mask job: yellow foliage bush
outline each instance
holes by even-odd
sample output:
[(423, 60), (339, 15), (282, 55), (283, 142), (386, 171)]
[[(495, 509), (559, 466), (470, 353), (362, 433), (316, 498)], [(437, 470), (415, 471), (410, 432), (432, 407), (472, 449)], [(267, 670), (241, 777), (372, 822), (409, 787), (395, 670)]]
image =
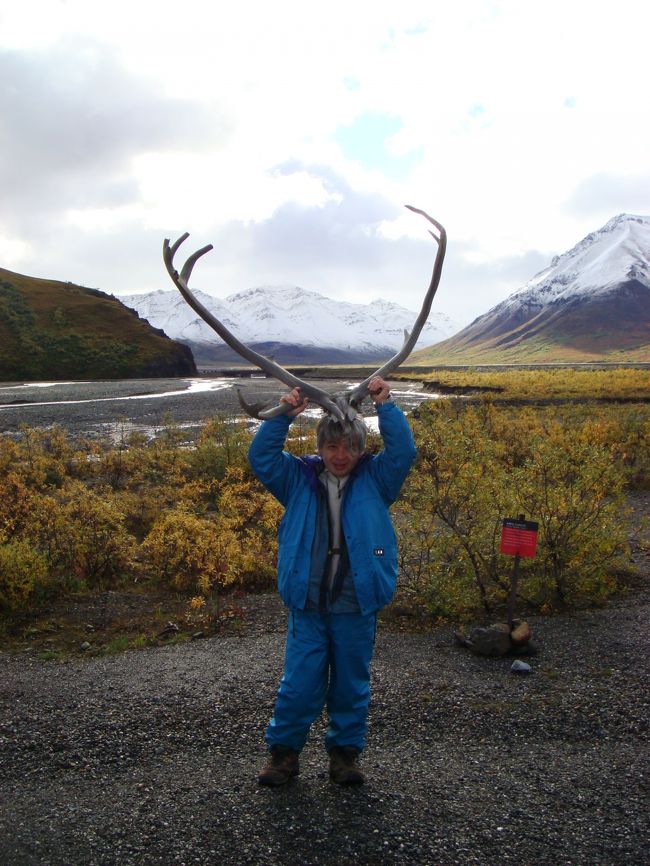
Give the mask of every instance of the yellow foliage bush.
[(110, 493), (90, 491), (80, 481), (70, 481), (58, 496), (42, 495), (34, 500), (34, 508), (29, 528), (24, 534), (44, 553), (53, 573), (64, 586), (70, 585), (79, 588), (105, 587), (114, 585), (124, 578), (132, 575), (134, 567), (135, 541), (126, 531), (123, 513)]
[(0, 539), (10, 539), (24, 531), (30, 524), (34, 507), (34, 499), (38, 495), (20, 472), (12, 469), (0, 476)]
[(533, 598), (540, 603), (557, 601), (561, 604), (573, 604), (585, 599), (599, 601), (607, 598), (617, 586), (611, 571), (616, 561), (626, 550), (626, 529), (622, 514), (624, 475), (611, 453), (586, 425), (577, 436), (555, 421), (531, 442), (531, 456), (524, 466), (513, 473), (512, 481), (518, 488), (518, 501), (540, 524), (540, 539), (533, 577), (522, 588), (523, 592), (535, 590)]
[(545, 400), (575, 398), (587, 401), (594, 398), (621, 399), (645, 399), (648, 394), (648, 371), (644, 368), (621, 367), (606, 369), (581, 369), (573, 367), (552, 368), (499, 370), (464, 370), (440, 369), (430, 373), (396, 373), (395, 379), (414, 379), (426, 382), (434, 388), (438, 385), (460, 389), (489, 388), (503, 397), (530, 400)]
[(195, 504), (196, 484), (190, 483), (191, 494), (185, 497), (180, 490), (179, 501), (184, 504), (165, 513), (154, 525), (142, 545), (142, 556), (152, 578), (178, 590), (203, 594), (236, 584), (250, 589), (265, 587), (274, 576), (277, 551), (276, 533), (281, 507), (239, 468), (229, 468), (220, 486), (216, 512), (202, 515), (188, 510), (188, 505)]
[(221, 481), (229, 468), (247, 469), (247, 452), (250, 441), (250, 435), (242, 422), (218, 417), (210, 420), (201, 429), (194, 448), (187, 453), (188, 468), (194, 478), (213, 481)]
[(0, 612), (5, 613), (15, 612), (28, 604), (35, 590), (45, 585), (48, 578), (48, 566), (45, 557), (39, 552), (31, 547), (28, 542), (21, 540), (17, 540), (0, 544)]
[(569, 424), (540, 412), (522, 411), (513, 419), (512, 411), (499, 409), (488, 399), (475, 408), (444, 400), (421, 407), (414, 429), (420, 457), (396, 511), (401, 550), (402, 591), (438, 614), (458, 616), (462, 611), (482, 607), (488, 614), (507, 597), (512, 559), (499, 553), (502, 518), (523, 515), (540, 523), (536, 559), (522, 560), (519, 587), (520, 598), (538, 606), (602, 601), (615, 590), (614, 569), (626, 549), (625, 524), (620, 511), (626, 473), (610, 442), (611, 430), (593, 420)]
[(214, 522), (182, 510), (173, 510), (164, 514), (154, 525), (142, 544), (142, 551), (145, 570), (153, 580), (173, 589), (205, 594), (215, 586), (224, 585), (227, 568), (225, 561), (226, 547)]
[[(647, 371), (612, 371), (596, 376), (568, 371), (520, 371), (508, 374), (445, 371), (441, 376), (450, 384), (475, 383), (504, 389), (470, 406), (463, 401), (440, 400), (423, 405), (413, 422), (420, 458), (395, 509), (400, 545), (400, 591), (435, 613), (459, 617), (478, 607), (490, 612), (507, 598), (512, 560), (498, 553), (502, 517), (522, 514), (541, 523), (536, 559), (521, 561), (520, 597), (544, 608), (604, 599), (615, 590), (615, 560), (624, 547), (624, 522), (619, 516), (623, 485), (650, 486), (650, 409), (645, 402), (612, 404), (616, 389), (629, 401), (647, 384)], [(0, 544), (4, 553), (5, 582), (0, 589), (4, 609), (30, 603), (40, 585), (52, 592), (76, 588), (112, 587), (143, 573), (152, 581), (199, 598), (231, 586), (254, 591), (274, 583), (280, 505), (253, 479), (246, 460), (250, 436), (244, 424), (217, 417), (206, 423), (193, 444), (171, 423), (152, 441), (126, 430), (118, 443), (74, 441), (61, 430), (21, 430), (20, 437), (0, 436)], [(298, 455), (315, 451), (313, 423), (299, 417), (292, 426), (286, 449)], [(369, 436), (370, 451), (382, 446), (377, 437)], [(7, 577), (10, 560), (15, 564), (15, 577)], [(511, 404), (496, 402), (505, 395)]]

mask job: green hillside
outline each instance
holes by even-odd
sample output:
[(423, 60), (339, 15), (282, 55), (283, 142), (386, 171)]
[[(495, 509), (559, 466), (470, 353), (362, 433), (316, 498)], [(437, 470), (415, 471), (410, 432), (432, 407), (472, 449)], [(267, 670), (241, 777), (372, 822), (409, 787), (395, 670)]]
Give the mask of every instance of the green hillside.
[(51, 379), (101, 379), (158, 377), (196, 375), (196, 368), (190, 350), (170, 339), (130, 311), (116, 299), (100, 291), (57, 281), (28, 277), (0, 268), (0, 381)]

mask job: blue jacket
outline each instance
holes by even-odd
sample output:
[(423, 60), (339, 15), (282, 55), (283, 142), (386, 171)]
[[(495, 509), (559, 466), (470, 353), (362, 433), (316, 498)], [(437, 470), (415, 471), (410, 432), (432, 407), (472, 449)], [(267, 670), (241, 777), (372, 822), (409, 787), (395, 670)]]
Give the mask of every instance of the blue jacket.
[[(395, 404), (389, 402), (378, 406), (379, 427), (384, 443), (384, 450), (376, 456), (363, 454), (349, 478), (343, 503), (341, 518), (357, 600), (362, 613), (369, 613), (385, 606), (394, 596), (397, 578), (397, 543), (389, 511), (416, 457), (413, 435), (403, 413)], [(264, 422), (255, 436), (249, 451), (249, 460), (257, 477), (286, 509), (279, 530), (278, 587), (284, 603), (291, 609), (303, 610), (306, 605), (317, 513), (319, 475), (323, 461), (317, 457), (298, 458), (282, 450), (292, 419), (284, 415)]]

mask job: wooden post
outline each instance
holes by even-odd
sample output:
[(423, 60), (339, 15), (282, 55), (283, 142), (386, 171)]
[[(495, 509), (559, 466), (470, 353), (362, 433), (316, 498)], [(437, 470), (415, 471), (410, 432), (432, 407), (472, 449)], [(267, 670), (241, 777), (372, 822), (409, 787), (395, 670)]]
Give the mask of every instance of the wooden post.
[[(516, 593), (519, 576), (520, 556), (518, 553), (514, 557), (514, 561), (510, 584), (510, 589), (507, 608), (507, 620), (510, 631), (512, 631), (516, 601)], [(525, 520), (525, 515), (520, 514), (517, 519), (523, 523)]]
[(507, 618), (508, 626), (511, 632), (513, 627), (514, 613), (516, 601), (516, 594), (519, 572), (520, 557), (517, 553), (514, 558), (514, 563), (511, 578), (510, 590), (509, 594), (507, 610)]

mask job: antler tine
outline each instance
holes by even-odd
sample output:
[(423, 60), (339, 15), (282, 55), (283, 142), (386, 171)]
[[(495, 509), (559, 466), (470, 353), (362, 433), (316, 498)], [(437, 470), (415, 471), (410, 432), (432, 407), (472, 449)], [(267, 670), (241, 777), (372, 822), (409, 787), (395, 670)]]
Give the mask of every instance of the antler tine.
[(358, 406), (368, 394), (368, 385), (375, 376), (386, 377), (396, 370), (400, 365), (411, 353), (428, 318), (433, 300), (440, 281), (443, 263), (446, 251), (447, 237), (444, 227), (436, 220), (424, 211), (413, 206), (405, 205), (408, 209), (422, 216), (439, 230), (439, 237), (430, 230), (429, 232), (438, 245), (438, 249), (435, 260), (430, 284), (425, 296), (422, 307), (410, 334), (405, 329), (405, 341), (401, 349), (381, 367), (350, 392), (348, 399), (351, 406)]
[(187, 286), (187, 284), (196, 261), (202, 256), (213, 249), (213, 244), (208, 244), (191, 255), (186, 261), (181, 271), (180, 278)]
[(269, 407), (268, 404), (260, 402), (248, 403), (245, 398), (240, 387), (236, 389), (239, 402), (243, 410), (251, 417), (261, 420), (266, 420), (284, 414), (288, 411), (293, 408), (288, 402), (281, 402), (276, 406)]
[(169, 241), (165, 241), (165, 248), (170, 254), (172, 259), (180, 245), (189, 237), (189, 233), (186, 232), (180, 236), (170, 248)]
[[(187, 303), (235, 352), (270, 376), (293, 388), (298, 387), (303, 395), (341, 421), (345, 420), (345, 415), (339, 406), (330, 397), (327, 393), (294, 375), (278, 364), (247, 346), (237, 338), (194, 296), (187, 283), (193, 267), (198, 259), (213, 248), (212, 245), (205, 246), (191, 255), (184, 264), (180, 275), (174, 267), (173, 258), (180, 245), (190, 236), (187, 232), (170, 245), (169, 239), (164, 239), (163, 250), (163, 258), (169, 275)], [(276, 414), (285, 413), (291, 409), (291, 404), (281, 403)], [(263, 417), (257, 410), (253, 417)]]

